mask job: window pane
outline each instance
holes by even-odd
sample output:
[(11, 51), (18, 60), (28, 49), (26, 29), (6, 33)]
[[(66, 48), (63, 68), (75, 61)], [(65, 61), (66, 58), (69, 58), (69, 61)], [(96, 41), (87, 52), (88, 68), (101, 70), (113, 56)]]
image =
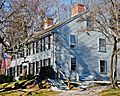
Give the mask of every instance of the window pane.
[(72, 65), (71, 68), (71, 70), (75, 70), (76, 69), (76, 65)]
[(74, 48), (76, 45), (76, 40), (75, 35), (70, 35), (70, 48)]
[(71, 58), (71, 64), (76, 64), (76, 58)]
[(71, 43), (70, 48), (74, 48), (76, 46), (72, 44)]
[(100, 70), (100, 72), (104, 73), (105, 71), (105, 67), (101, 67)]
[(75, 36), (76, 35), (70, 35), (70, 43), (76, 43)]
[(92, 23), (90, 19), (87, 19), (87, 23), (86, 21), (87, 25), (87, 29), (88, 28), (92, 26)]

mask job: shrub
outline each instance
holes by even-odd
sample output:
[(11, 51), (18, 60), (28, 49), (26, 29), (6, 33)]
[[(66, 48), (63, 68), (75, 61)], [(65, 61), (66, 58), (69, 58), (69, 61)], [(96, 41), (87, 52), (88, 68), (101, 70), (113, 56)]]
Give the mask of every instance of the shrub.
[(12, 76), (0, 75), (0, 84), (5, 83), (7, 83), (15, 81), (14, 77)]
[(40, 74), (39, 74), (42, 78), (41, 79), (43, 80), (47, 78), (54, 79), (55, 77), (55, 73), (53, 68), (48, 66), (44, 67), (41, 67), (40, 72)]
[(19, 80), (29, 80), (34, 79), (34, 75), (32, 73), (31, 75), (21, 76), (20, 75)]

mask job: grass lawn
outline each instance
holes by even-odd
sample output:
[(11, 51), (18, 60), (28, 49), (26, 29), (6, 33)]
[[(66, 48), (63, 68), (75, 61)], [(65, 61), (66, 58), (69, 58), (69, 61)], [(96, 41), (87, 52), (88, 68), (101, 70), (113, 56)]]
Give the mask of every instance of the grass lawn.
[(100, 92), (99, 96), (120, 96), (120, 88), (118, 89), (111, 89), (113, 88)]
[[(13, 85), (17, 82), (10, 82), (11, 83), (6, 83), (0, 84), (0, 96), (55, 96), (61, 92), (59, 92), (51, 91), (49, 88), (49, 86), (48, 88), (39, 90), (39, 89), (38, 85), (37, 85), (32, 88), (22, 89), (23, 88), (18, 89), (14, 90), (16, 89), (11, 90), (13, 89), (10, 90), (2, 91), (2, 89), (7, 88), (11, 88), (16, 87)], [(20, 80), (22, 81), (18, 81), (18, 84), (22, 84), (22, 86), (27, 86), (25, 85), (29, 86), (30, 86), (30, 85), (33, 80), (25, 81), (27, 80)], [(47, 86), (49, 85), (45, 85)]]
[(5, 86), (6, 86), (10, 83), (2, 83), (4, 84), (0, 84), (0, 89), (5, 88)]
[(61, 92), (56, 92), (58, 91), (54, 92), (56, 91), (46, 90), (41, 90), (43, 91), (38, 91), (40, 92), (36, 94), (36, 93), (32, 95), (35, 96), (55, 96)]
[(50, 91), (52, 90), (46, 89), (41, 89), (43, 90), (29, 92), (25, 91), (19, 91), (17, 90), (4, 92), (0, 93), (0, 96), (30, 96), (28, 95), (33, 96), (55, 96), (61, 92)]

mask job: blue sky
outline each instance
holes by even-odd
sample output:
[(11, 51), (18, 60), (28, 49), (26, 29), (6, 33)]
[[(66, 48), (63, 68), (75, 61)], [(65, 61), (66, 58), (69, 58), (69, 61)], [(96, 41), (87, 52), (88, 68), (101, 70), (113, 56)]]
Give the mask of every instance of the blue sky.
[[(81, 3), (81, 1), (84, 1), (82, 0), (72, 0), (72, 2), (73, 3), (79, 3), (77, 2)], [(62, 1), (66, 4), (70, 3), (71, 1), (71, 0), (60, 0)]]

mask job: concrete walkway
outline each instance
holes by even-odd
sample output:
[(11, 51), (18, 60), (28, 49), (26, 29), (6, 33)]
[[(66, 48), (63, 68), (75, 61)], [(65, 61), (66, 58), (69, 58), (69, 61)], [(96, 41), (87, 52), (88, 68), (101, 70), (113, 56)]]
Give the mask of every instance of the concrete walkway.
[(106, 90), (110, 88), (109, 86), (97, 86), (89, 88), (88, 88), (85, 90), (72, 90), (63, 92), (56, 96), (98, 96), (99, 92), (104, 91), (102, 90)]

